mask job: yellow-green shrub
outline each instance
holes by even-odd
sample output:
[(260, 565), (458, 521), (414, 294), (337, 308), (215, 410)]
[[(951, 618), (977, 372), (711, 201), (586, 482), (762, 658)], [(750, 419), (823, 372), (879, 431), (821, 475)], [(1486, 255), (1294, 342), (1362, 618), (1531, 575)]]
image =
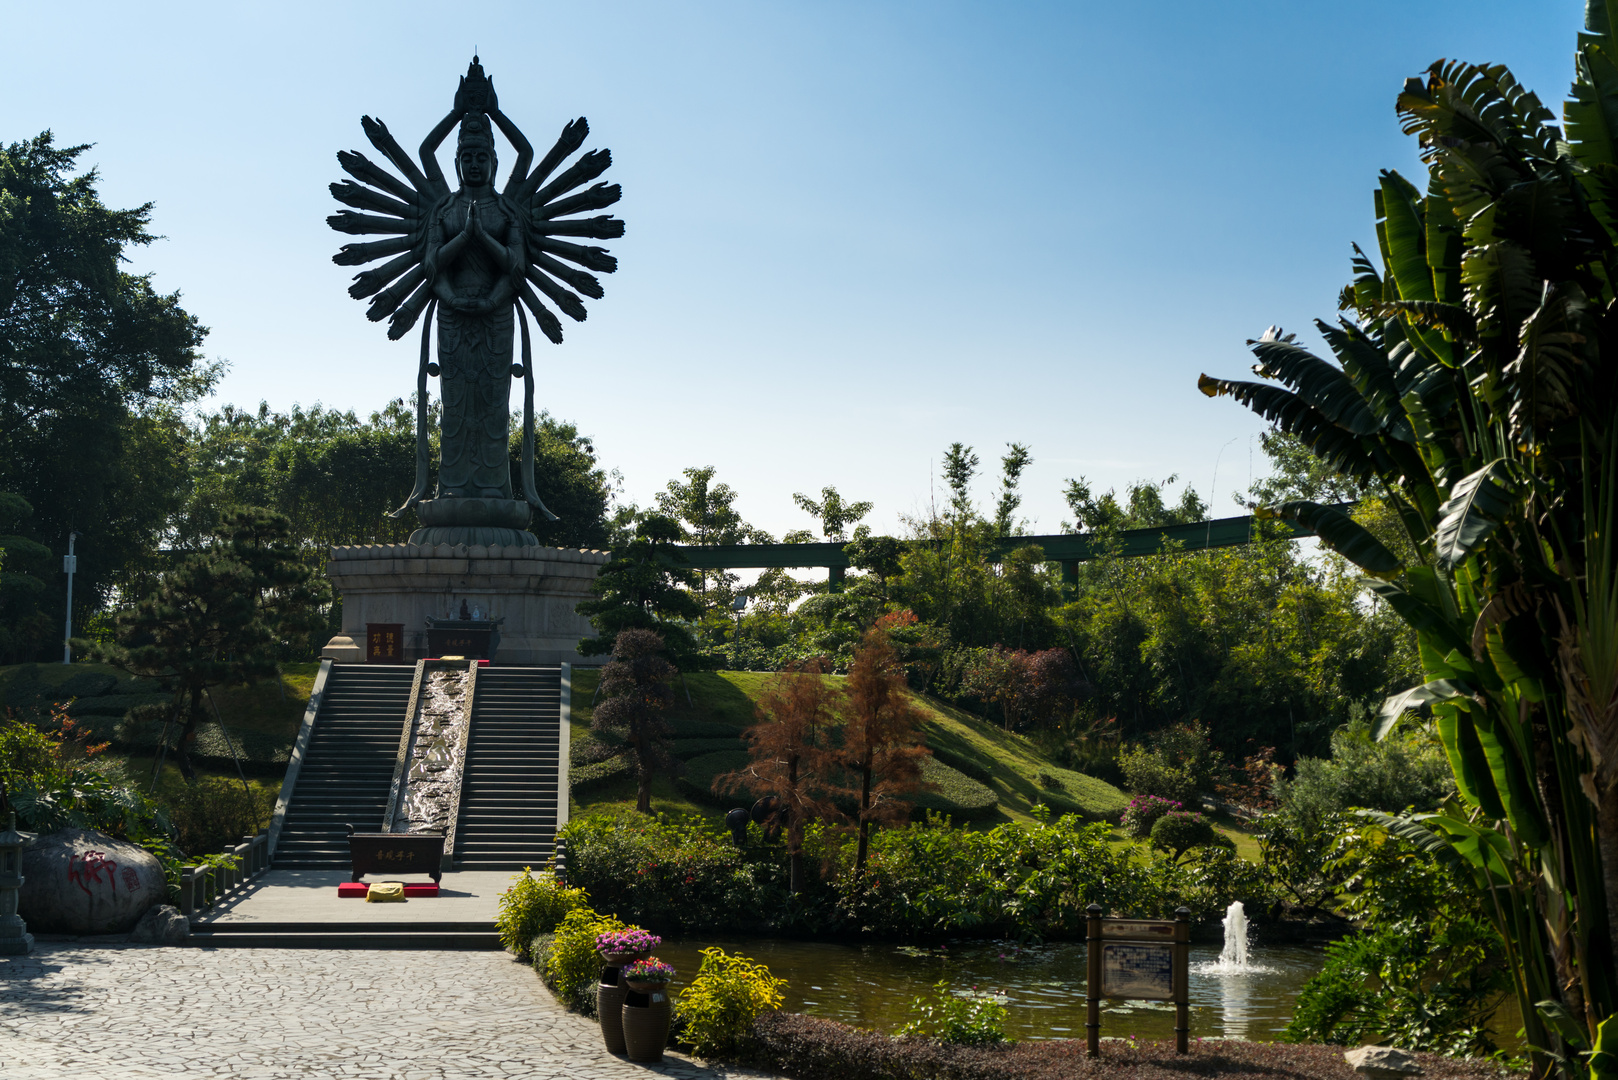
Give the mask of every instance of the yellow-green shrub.
[(587, 1012), (594, 1011), (588, 1007), (593, 996), (588, 992), (599, 976), (602, 963), (595, 947), (596, 935), (610, 931), (629, 929), (617, 916), (599, 914), (585, 906), (567, 912), (557, 928), (553, 939), (545, 950), (542, 975), (546, 983), (568, 1007)]
[(570, 888), (557, 882), (552, 871), (544, 869), (536, 877), (528, 867), (500, 896), (495, 924), (502, 944), (507, 950), (526, 958), (530, 955), (530, 946), (535, 936), (553, 933), (569, 911), (588, 906), (588, 894), (581, 888)]
[(676, 1005), (677, 1015), (685, 1021), (685, 1038), (700, 1056), (734, 1053), (749, 1036), (754, 1020), (763, 1012), (780, 1008), (785, 1000), (779, 990), (787, 981), (773, 976), (767, 967), (738, 955), (732, 956), (715, 946), (702, 950), (703, 961), (695, 978), (679, 995)]

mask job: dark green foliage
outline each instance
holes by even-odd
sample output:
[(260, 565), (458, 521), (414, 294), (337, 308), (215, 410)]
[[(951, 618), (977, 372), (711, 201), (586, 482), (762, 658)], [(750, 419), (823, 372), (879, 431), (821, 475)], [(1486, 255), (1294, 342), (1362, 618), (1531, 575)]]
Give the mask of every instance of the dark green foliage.
[(933, 814), (924, 822), (881, 829), (871, 836), (866, 873), (854, 875), (857, 838), (810, 822), (804, 829), (804, 864), (821, 869), (792, 900), (786, 844), (769, 841), (753, 826), (747, 848), (739, 851), (723, 829), (694, 818), (680, 820), (624, 813), (576, 818), (565, 827), (571, 883), (587, 889), (596, 908), (642, 923), (655, 932), (840, 932), (900, 941), (957, 935), (1083, 937), (1087, 905), (1094, 900), (1115, 911), (1145, 916), (1167, 915), (1183, 903), (1200, 918), (1214, 918), (1237, 898), (1259, 911), (1277, 898), (1262, 869), (1219, 848), (1196, 849), (1180, 860), (1113, 848), (1105, 825), (1088, 825), (1074, 815), (1032, 825), (1006, 824), (984, 831), (966, 831)]
[(1355, 884), (1344, 896), (1346, 913), (1366, 922), (1353, 936), (1328, 946), (1325, 968), (1303, 988), (1286, 1038), (1350, 1045), (1375, 1041), (1408, 1048), (1459, 1054), (1487, 1054), (1495, 1048), (1485, 1026), (1511, 988), (1503, 943), (1488, 919), (1488, 900), (1433, 853), (1404, 841), (1376, 823), (1351, 818), (1326, 854), (1328, 875)]
[[(315, 607), (321, 597), (286, 539), (290, 526), (286, 517), (255, 509), (232, 512), (219, 526), (214, 547), (185, 558), (164, 577), (156, 590), (118, 618), (118, 643), (95, 648), (99, 657), (135, 674), (161, 681), (174, 690), (175, 706), (171, 719), (179, 721), (175, 759), (188, 780), (195, 776), (189, 753), (191, 741), (206, 718), (204, 697), (209, 687), (228, 683), (249, 683), (278, 673), (278, 657), (289, 641), (316, 624)], [(165, 748), (172, 731), (166, 722), (159, 749)]]
[(577, 604), (577, 612), (590, 618), (597, 636), (581, 640), (578, 649), (586, 657), (611, 653), (619, 633), (629, 629), (650, 630), (662, 635), (666, 648), (677, 658), (689, 656), (697, 649), (695, 640), (680, 622), (700, 618), (702, 607), (687, 589), (697, 583), (694, 571), (680, 565), (683, 560), (674, 547), (681, 534), (679, 525), (667, 516), (647, 515), (635, 525), (634, 539), (614, 553), (613, 559), (602, 568), (590, 588), (596, 599)]
[(671, 752), (669, 744), (670, 729), (663, 716), (672, 700), (671, 680), (677, 673), (663, 654), (663, 638), (647, 629), (627, 628), (616, 635), (612, 661), (602, 669), (599, 686), (602, 699), (592, 712), (591, 728), (619, 740), (623, 753), (634, 752), (638, 783), (637, 810), (650, 814), (650, 781), (655, 771), (674, 777), (684, 771), (681, 763)]
[(169, 816), (175, 830), (176, 841), (181, 849), (193, 855), (225, 851), (242, 842), (242, 837), (254, 835), (267, 827), (274, 805), (274, 795), (243, 788), (236, 780), (219, 777), (209, 777), (182, 786), (165, 796)]
[[(130, 250), (152, 242), (150, 204), (126, 210), (110, 209), (100, 201), (95, 170), (74, 174), (86, 146), (58, 147), (49, 133), (0, 148), (0, 488), (31, 503), (33, 514), (0, 532), (16, 533), (55, 554), (64, 552), (69, 528), (80, 531), (75, 596), (79, 624), (155, 550), (185, 490), (184, 431), (176, 407), (206, 392), (218, 371), (204, 368), (198, 350), (206, 331), (180, 306), (178, 294), (158, 295), (148, 276), (125, 273), (119, 266)], [(13, 587), (0, 594), (0, 664), (60, 653), (61, 592)], [(37, 549), (13, 545), (15, 565), (5, 569), (57, 584), (59, 566), (37, 558)]]
[(1171, 811), (1160, 816), (1152, 826), (1149, 834), (1151, 845), (1154, 849), (1165, 851), (1177, 859), (1190, 849), (1213, 846), (1224, 847), (1234, 850), (1234, 843), (1216, 830), (1211, 822), (1200, 813), (1181, 811)]

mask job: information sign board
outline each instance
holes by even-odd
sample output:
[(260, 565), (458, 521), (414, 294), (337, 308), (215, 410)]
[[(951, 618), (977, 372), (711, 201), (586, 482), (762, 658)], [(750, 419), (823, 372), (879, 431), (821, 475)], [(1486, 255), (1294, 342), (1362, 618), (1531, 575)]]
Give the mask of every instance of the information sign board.
[(1087, 1045), (1090, 1055), (1099, 1054), (1101, 1002), (1103, 998), (1172, 1001), (1176, 1007), (1176, 1049), (1180, 1054), (1188, 1051), (1188, 969), (1190, 909), (1178, 908), (1174, 921), (1110, 918), (1103, 918), (1099, 904), (1088, 907), (1087, 974)]
[(1119, 997), (1141, 1000), (1171, 1000), (1174, 995), (1173, 944), (1143, 944), (1108, 942), (1101, 945), (1102, 963), (1101, 997)]

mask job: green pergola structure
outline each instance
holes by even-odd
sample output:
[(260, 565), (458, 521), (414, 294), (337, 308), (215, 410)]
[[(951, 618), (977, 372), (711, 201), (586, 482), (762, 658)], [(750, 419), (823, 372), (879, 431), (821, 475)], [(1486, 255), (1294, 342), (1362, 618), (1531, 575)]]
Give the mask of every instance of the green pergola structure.
[[(1104, 537), (1093, 534), (1053, 534), (1006, 537), (992, 543), (990, 561), (998, 561), (1015, 549), (1040, 546), (1046, 560), (1062, 563), (1064, 583), (1076, 583), (1078, 564), (1108, 553), (1127, 558), (1160, 554), (1166, 541), (1176, 541), (1183, 550), (1197, 550), (1246, 544), (1254, 538), (1254, 517), (1240, 516), (1195, 523), (1122, 531)], [(849, 560), (841, 542), (789, 544), (693, 545), (678, 548), (691, 569), (827, 568), (831, 591), (839, 591)], [(1289, 522), (1276, 520), (1266, 531), (1290, 539), (1313, 534)]]

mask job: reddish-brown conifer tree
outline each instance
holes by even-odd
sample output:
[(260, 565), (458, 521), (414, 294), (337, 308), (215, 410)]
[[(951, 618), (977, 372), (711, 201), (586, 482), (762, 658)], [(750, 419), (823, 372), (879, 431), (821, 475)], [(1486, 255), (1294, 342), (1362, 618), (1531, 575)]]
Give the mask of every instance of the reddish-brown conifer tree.
[(766, 685), (755, 709), (761, 722), (743, 731), (752, 759), (747, 767), (717, 777), (713, 785), (717, 791), (745, 791), (759, 798), (774, 796), (785, 820), (789, 858), (791, 891), (798, 894), (804, 888), (802, 850), (804, 826), (808, 821), (833, 816), (831, 775), (838, 765), (830, 747), (830, 731), (835, 722), (836, 688), (824, 679), (825, 663), (816, 659), (777, 673)]
[(863, 873), (867, 859), (871, 822), (893, 823), (907, 818), (911, 804), (900, 796), (923, 788), (920, 777), (922, 762), (931, 753), (922, 745), (918, 729), (920, 715), (910, 700), (902, 666), (884, 628), (875, 625), (865, 633), (845, 683), (850, 706), (843, 734), (842, 757), (847, 767), (858, 779), (858, 841), (855, 874)]

